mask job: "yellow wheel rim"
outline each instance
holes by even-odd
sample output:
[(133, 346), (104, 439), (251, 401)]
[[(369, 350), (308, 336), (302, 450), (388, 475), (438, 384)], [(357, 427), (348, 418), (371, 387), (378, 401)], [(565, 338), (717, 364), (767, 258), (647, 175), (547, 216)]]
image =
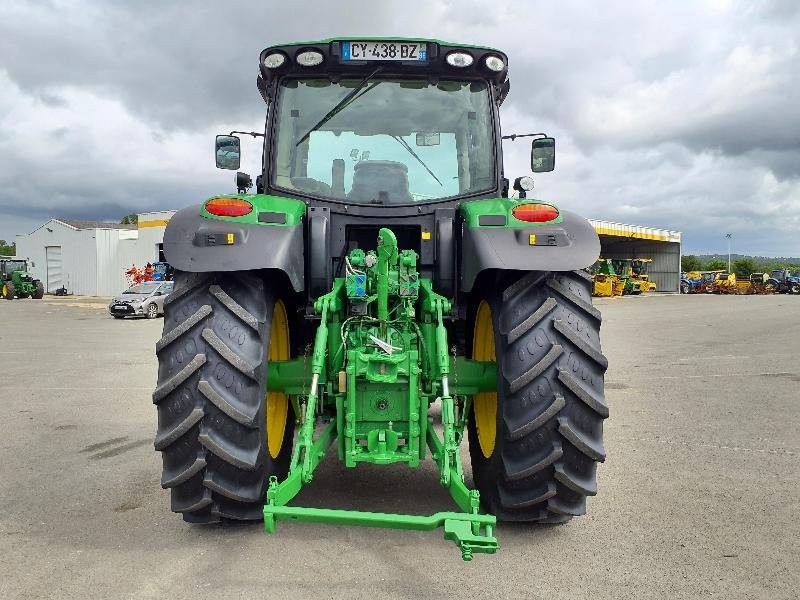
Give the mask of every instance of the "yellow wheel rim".
[(7, 286), (8, 285), (4, 284), (2, 289), (2, 293), (3, 297), (7, 297)]
[[(288, 396), (281, 392), (268, 392), (266, 396), (266, 426), (268, 450), (273, 459), (277, 458), (280, 453), (285, 432), (288, 410)], [(287, 315), (285, 307), (282, 301), (278, 300), (274, 307), (271, 326), (268, 360), (286, 360), (290, 358), (289, 332)]]
[[(474, 413), (479, 444), (484, 457), (489, 458), (493, 453), (495, 445), (497, 426), (497, 392), (481, 392), (474, 397)], [(474, 360), (483, 361), (496, 361), (495, 341), (491, 308), (486, 301), (481, 301), (476, 314), (473, 342), (472, 356)]]

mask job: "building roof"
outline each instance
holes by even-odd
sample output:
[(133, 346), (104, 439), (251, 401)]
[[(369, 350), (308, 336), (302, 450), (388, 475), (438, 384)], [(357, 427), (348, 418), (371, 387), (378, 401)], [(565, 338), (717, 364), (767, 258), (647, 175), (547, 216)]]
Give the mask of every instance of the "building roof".
[(681, 243), (681, 232), (620, 223), (594, 219), (589, 219), (589, 221), (599, 235), (618, 237), (630, 239), (636, 239), (651, 240), (677, 243)]
[(121, 224), (112, 222), (92, 221), (77, 220), (73, 219), (55, 218), (55, 220), (79, 230), (100, 229), (115, 229), (130, 230), (137, 229), (137, 225), (133, 224)]

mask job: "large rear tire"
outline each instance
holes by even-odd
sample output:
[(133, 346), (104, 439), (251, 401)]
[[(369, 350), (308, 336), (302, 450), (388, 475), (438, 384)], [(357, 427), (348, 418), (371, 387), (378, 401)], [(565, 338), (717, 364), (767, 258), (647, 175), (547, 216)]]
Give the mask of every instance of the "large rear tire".
[[(600, 349), (600, 312), (591, 305), (591, 279), (582, 272), (533, 273), (500, 275), (497, 282), (485, 286), (486, 293), (473, 308), (473, 358), (487, 360), (496, 356), (498, 368), (497, 392), (476, 395), (469, 423), (469, 438), (474, 480), (486, 507), (502, 521), (562, 522), (586, 512), (586, 496), (596, 495), (596, 464), (606, 459), (602, 439), (602, 422), (608, 415), (603, 385), (607, 362)], [(488, 318), (491, 324), (491, 332), (485, 324)]]
[[(155, 347), (159, 362), (158, 385), (152, 397), (158, 408), (158, 427), (154, 447), (162, 453), (163, 464), (162, 487), (171, 489), (171, 507), (189, 522), (208, 523), (223, 519), (258, 520), (263, 518), (262, 509), (269, 476), (274, 475), (281, 479), (287, 474), (292, 447), (294, 416), (286, 405), (267, 414), (267, 362), (270, 349), (273, 315), (282, 312), (280, 339), (285, 355), (278, 358), (288, 358), (288, 323), (276, 290), (270, 288), (259, 275), (246, 272), (203, 274), (175, 272), (175, 289), (165, 300), (164, 334)], [(268, 431), (280, 436), (280, 441), (269, 444)], [(282, 423), (267, 423), (276, 414)], [(285, 396), (278, 395), (278, 403), (289, 403)]]
[(8, 281), (3, 284), (2, 293), (3, 297), (7, 300), (13, 300), (16, 294), (16, 289), (14, 285), (11, 281)]

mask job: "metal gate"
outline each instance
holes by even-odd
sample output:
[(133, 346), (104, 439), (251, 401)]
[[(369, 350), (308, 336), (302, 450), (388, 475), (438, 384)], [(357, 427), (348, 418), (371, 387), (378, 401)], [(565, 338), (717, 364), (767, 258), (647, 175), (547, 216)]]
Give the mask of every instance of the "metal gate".
[(62, 246), (46, 246), (46, 292), (51, 293), (62, 286), (63, 279), (62, 270)]

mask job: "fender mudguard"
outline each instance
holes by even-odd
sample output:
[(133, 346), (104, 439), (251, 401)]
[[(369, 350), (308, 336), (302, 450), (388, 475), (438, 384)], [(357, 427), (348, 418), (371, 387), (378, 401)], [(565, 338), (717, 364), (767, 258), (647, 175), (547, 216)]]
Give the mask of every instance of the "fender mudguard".
[(592, 265), (600, 255), (600, 243), (598, 235), (588, 220), (572, 212), (561, 210), (562, 222), (557, 224), (527, 227), (471, 227), (464, 223), (462, 235), (461, 287), (465, 292), (470, 292), (479, 274), (488, 269), (531, 271), (568, 271), (586, 268)]
[(191, 272), (235, 271), (261, 269), (275, 269), (284, 271), (296, 293), (304, 290), (304, 258), (303, 225), (285, 226), (264, 226), (205, 218), (200, 215), (200, 205), (179, 210), (170, 220), (164, 233), (164, 252), (167, 260), (175, 269)]

